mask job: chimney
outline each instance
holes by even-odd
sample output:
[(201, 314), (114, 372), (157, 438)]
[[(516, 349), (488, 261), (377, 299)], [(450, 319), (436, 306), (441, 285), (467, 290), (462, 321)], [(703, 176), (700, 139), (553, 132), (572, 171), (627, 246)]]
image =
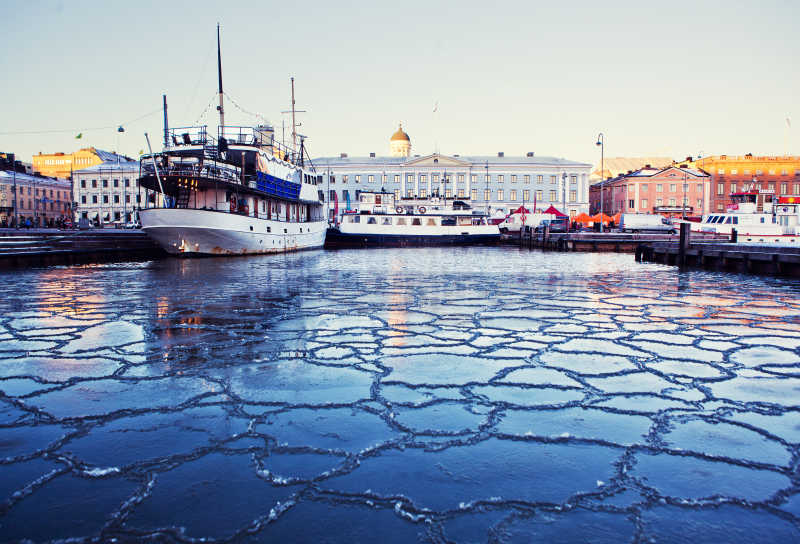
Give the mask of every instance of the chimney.
[(347, 153), (340, 153), (340, 158), (346, 158), (348, 157)]
[(646, 164), (645, 167), (647, 169), (651, 169), (651, 165), (650, 164)]
[(529, 157), (534, 157), (534, 152), (530, 151), (532, 152), (527, 152), (526, 156)]
[(370, 158), (374, 158), (375, 156), (375, 152), (370, 152), (369, 155)]
[(502, 152), (498, 152), (497, 156), (500, 157), (504, 157), (504, 152), (500, 151)]

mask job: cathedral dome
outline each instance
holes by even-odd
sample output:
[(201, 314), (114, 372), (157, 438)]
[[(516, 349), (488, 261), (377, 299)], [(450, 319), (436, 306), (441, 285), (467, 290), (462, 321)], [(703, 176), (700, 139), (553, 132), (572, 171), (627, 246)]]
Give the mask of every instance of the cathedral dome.
[(398, 129), (391, 137), (390, 141), (405, 141), (410, 142), (410, 139), (407, 133), (402, 130), (402, 125), (401, 123)]

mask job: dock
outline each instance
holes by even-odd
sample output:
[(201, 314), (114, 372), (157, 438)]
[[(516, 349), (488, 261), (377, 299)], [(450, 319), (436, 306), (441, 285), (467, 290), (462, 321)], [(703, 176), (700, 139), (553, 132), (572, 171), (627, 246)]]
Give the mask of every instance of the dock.
[(95, 229), (83, 231), (47, 229), (0, 229), (0, 268), (11, 268), (33, 266), (47, 266), (137, 260), (146, 260), (163, 257), (167, 254), (140, 230), (127, 230)]
[[(522, 247), (558, 251), (605, 252), (630, 253), (636, 253), (638, 247), (644, 244), (678, 242), (679, 235), (638, 233), (601, 232), (572, 232), (566, 233), (528, 232), (519, 234), (505, 235), (502, 241), (507, 244), (514, 244)], [(727, 236), (710, 233), (698, 234), (694, 233), (695, 240), (715, 241), (728, 240)]]

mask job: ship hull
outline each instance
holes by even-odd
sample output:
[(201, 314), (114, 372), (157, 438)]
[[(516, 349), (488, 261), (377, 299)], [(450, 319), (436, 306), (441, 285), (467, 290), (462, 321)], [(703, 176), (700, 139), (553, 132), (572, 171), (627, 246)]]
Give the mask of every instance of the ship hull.
[(420, 235), (403, 233), (399, 234), (359, 232), (344, 232), (336, 228), (330, 228), (327, 233), (325, 244), (325, 248), (368, 247), (413, 247), (436, 246), (493, 244), (499, 242), (500, 238), (499, 232), (481, 233), (482, 232), (470, 233), (440, 234)]
[(326, 221), (304, 222), (287, 222), (209, 210), (160, 208), (139, 211), (143, 231), (170, 254), (181, 256), (246, 255), (279, 253), (324, 247), (327, 225)]

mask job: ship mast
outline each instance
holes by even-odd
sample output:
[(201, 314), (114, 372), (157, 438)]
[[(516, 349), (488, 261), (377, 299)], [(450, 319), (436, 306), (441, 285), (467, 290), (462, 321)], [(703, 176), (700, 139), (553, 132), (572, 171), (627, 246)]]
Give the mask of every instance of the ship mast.
[(292, 131), (293, 145), (293, 149), (296, 153), (297, 148), (296, 139), (296, 121), (295, 117), (296, 113), (295, 105), (294, 84), (294, 77), (291, 77), (291, 100), (292, 122)]
[(224, 122), (223, 94), (221, 60), (220, 42), (219, 23), (217, 27), (218, 71), (218, 82), (219, 104), (217, 108), (219, 112), (220, 120), (220, 128), (224, 127), (225, 123)]

